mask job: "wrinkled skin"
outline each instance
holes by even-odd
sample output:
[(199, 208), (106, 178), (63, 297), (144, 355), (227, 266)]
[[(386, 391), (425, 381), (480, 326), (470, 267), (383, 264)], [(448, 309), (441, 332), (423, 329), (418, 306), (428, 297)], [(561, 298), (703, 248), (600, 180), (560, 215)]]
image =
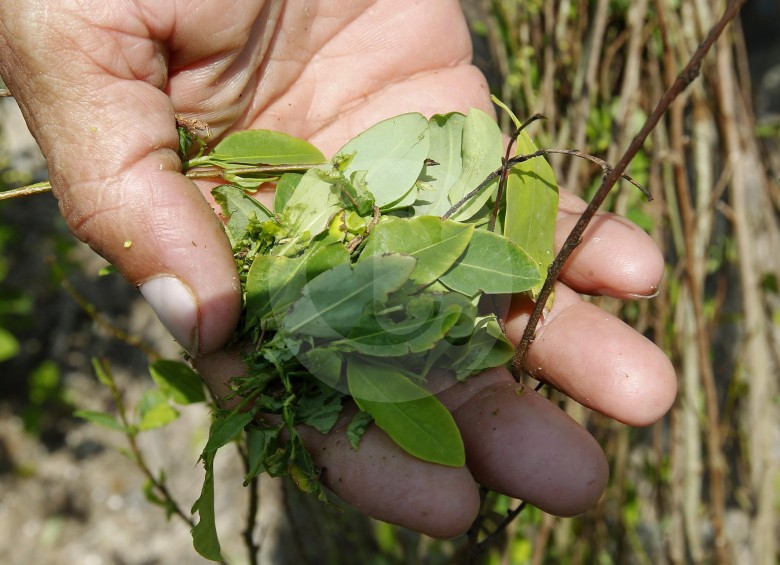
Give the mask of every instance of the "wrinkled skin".
[[(174, 113), (209, 123), (215, 139), (229, 131), (267, 127), (309, 139), (327, 154), (376, 121), (406, 111), (433, 113), (479, 108), (492, 113), (485, 79), (470, 63), (470, 39), (457, 1), (406, 1), (232, 2), (177, 0), (171, 2), (116, 0), (4, 0), (0, 5), (0, 72), (21, 105), (29, 126), (47, 157), (53, 189), (72, 232), (114, 263), (131, 283), (139, 286), (159, 312), (161, 301), (146, 283), (161, 278), (183, 281), (190, 301), (181, 317), (161, 316), (182, 345), (198, 356), (197, 364), (212, 390), (224, 392), (225, 380), (242, 370), (238, 361), (221, 350), (239, 318), (240, 298), (231, 251), (204, 184), (197, 186), (180, 174)], [(609, 474), (604, 455), (592, 437), (562, 411), (532, 390), (520, 390), (505, 370), (492, 370), (439, 394), (460, 425), (467, 450), (467, 467), (450, 468), (424, 463), (404, 454), (379, 429), (370, 429), (357, 453), (344, 441), (343, 422), (328, 436), (302, 431), (327, 484), (339, 495), (369, 515), (443, 538), (463, 533), (478, 512), (477, 483), (530, 502), (555, 515), (574, 515), (591, 507), (602, 494)], [(542, 322), (526, 363), (528, 371), (590, 408), (631, 425), (649, 425), (668, 411), (677, 389), (670, 361), (651, 343), (615, 318), (579, 298), (578, 292), (636, 299), (656, 293), (664, 263), (655, 245), (639, 228), (616, 216), (600, 214), (558, 282), (554, 307)], [(556, 244), (560, 245), (584, 205), (576, 198), (563, 193)], [(529, 303), (517, 297), (506, 320), (510, 339), (518, 341), (528, 317)]]

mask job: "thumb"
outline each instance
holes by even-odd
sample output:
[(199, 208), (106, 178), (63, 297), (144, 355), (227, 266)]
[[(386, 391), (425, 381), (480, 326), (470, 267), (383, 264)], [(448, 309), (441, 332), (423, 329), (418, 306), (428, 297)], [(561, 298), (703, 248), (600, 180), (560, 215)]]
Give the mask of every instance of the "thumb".
[[(231, 249), (219, 220), (195, 184), (180, 173), (180, 161), (175, 150), (178, 144), (173, 107), (163, 91), (165, 72), (163, 56), (149, 57), (148, 68), (128, 68), (125, 73), (109, 72), (82, 53), (58, 53), (56, 64), (42, 48), (33, 53), (17, 47), (1, 69), (46, 157), (52, 186), (64, 217), (73, 233), (116, 266), (129, 282), (136, 285), (181, 346), (193, 354), (212, 352), (226, 342), (235, 327), (240, 311), (240, 290)], [(156, 80), (138, 80), (139, 73)]]
[(171, 149), (151, 149), (148, 153), (117, 174), (67, 187), (61, 194), (62, 208), (69, 225), (77, 236), (114, 264), (131, 283), (136, 285), (179, 344), (192, 354), (211, 352), (220, 347), (232, 333), (240, 311), (239, 285), (233, 255), (220, 222), (196, 186), (178, 172), (179, 160)]

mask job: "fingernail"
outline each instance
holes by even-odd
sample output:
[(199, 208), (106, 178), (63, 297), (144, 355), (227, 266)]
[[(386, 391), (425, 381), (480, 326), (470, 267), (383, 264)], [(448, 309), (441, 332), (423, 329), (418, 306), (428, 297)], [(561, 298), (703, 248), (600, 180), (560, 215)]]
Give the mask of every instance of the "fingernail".
[(161, 276), (142, 283), (139, 288), (142, 294), (175, 340), (189, 353), (197, 353), (197, 333), (198, 311), (197, 303), (191, 289), (180, 280), (172, 276)]
[(635, 299), (651, 299), (657, 297), (660, 293), (660, 287), (653, 287), (649, 292), (645, 294), (637, 293), (633, 293), (629, 294), (629, 297)]

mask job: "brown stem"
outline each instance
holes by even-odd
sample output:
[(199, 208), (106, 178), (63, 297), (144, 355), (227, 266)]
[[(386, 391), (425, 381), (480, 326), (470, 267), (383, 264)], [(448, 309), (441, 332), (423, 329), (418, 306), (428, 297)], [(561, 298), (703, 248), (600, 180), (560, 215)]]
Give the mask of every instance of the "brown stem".
[[(259, 491), (260, 479), (260, 475), (255, 475), (250, 481), (248, 485), (248, 500), (246, 514), (246, 523), (242, 535), (250, 565), (258, 565), (260, 548), (254, 537), (254, 531), (256, 527), (260, 500)], [(247, 451), (244, 447), (246, 443), (238, 443), (237, 445), (239, 454), (245, 473), (248, 474), (250, 470), (249, 465), (249, 456)]]
[(507, 511), (505, 518), (496, 526), (494, 530), (481, 541), (474, 546), (472, 554), (477, 555), (481, 554), (491, 546), (496, 541), (497, 541), (500, 535), (517, 517), (526, 507), (528, 503), (524, 501), (521, 501), (516, 508)]
[[(137, 432), (127, 416), (127, 408), (124, 403), (121, 392), (116, 385), (112, 376), (109, 385), (117, 411), (119, 419), (125, 431), (125, 435), (131, 452), (136, 464), (153, 486), (159, 493), (160, 498), (168, 502), (173, 513), (191, 527), (195, 525), (194, 520), (181, 509), (164, 483), (158, 479), (150, 469), (136, 440)], [(101, 360), (102, 367), (107, 375), (111, 375), (110, 366)]]
[[(611, 173), (614, 169), (614, 167), (602, 159), (575, 149), (566, 149), (545, 148), (536, 150), (532, 153), (517, 156), (510, 159), (498, 169), (489, 174), (479, 185), (464, 196), (451, 207), (446, 213), (442, 215), (442, 218), (447, 219), (457, 212), (460, 208), (485, 189), (497, 178), (501, 177), (504, 173), (504, 171), (509, 169), (513, 166), (532, 159), (551, 154), (562, 154), (579, 157), (590, 161), (600, 165), (604, 171), (605, 175)], [(618, 178), (623, 178), (638, 187), (649, 200), (653, 200), (649, 192), (631, 177), (625, 173), (621, 173)]]
[(730, 21), (735, 18), (745, 0), (731, 0), (721, 18), (711, 29), (683, 69), (661, 99), (612, 171), (605, 176), (600, 187), (567, 238), (561, 250), (548, 269), (548, 275), (542, 288), (524, 333), (513, 358), (512, 363), (515, 375), (520, 374), (535, 334), (535, 330), (541, 317), (554, 285), (566, 261), (581, 242), (583, 234), (595, 214), (615, 184), (621, 177), (630, 162), (639, 151), (648, 137), (672, 103), (696, 78), (700, 72), (702, 61)]
[(63, 288), (82, 309), (98, 327), (105, 331), (112, 337), (117, 340), (137, 349), (146, 355), (150, 361), (155, 361), (162, 357), (160, 353), (145, 343), (140, 337), (132, 335), (115, 325), (109, 320), (98, 312), (97, 308), (78, 291), (68, 279), (62, 269), (54, 259), (53, 257), (49, 257), (45, 260), (50, 267), (55, 278)]
[(494, 207), (489, 223), (488, 231), (492, 232), (495, 230), (495, 226), (506, 185), (508, 175), (511, 168), (510, 161), (513, 148), (520, 134), (532, 123), (537, 120), (546, 119), (542, 114), (534, 114), (529, 118), (518, 126), (511, 136), (507, 145), (504, 158), (503, 157), (499, 183), (496, 195)]

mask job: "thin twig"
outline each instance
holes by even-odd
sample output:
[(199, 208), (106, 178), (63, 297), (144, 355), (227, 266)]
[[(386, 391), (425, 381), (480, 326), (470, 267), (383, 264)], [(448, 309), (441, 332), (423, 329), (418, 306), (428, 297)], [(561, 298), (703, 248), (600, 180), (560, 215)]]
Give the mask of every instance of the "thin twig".
[(484, 486), (479, 486), (480, 506), (480, 511), (468, 530), (467, 535), (470, 547), (476, 547), (478, 544), (478, 539), (480, 530), (485, 519), (485, 507), (488, 495), (490, 491)]
[[(196, 524), (190, 515), (186, 514), (176, 501), (164, 482), (157, 478), (151, 470), (136, 440), (136, 434), (126, 433), (126, 438), (131, 451), (135, 459), (136, 464), (152, 485), (158, 492), (160, 498), (168, 503), (170, 510), (192, 529)], [(129, 425), (128, 424), (125, 416), (121, 416), (125, 426)], [(121, 394), (117, 391), (115, 395), (115, 401)]]
[(517, 127), (510, 137), (502, 163), (500, 178), (495, 200), (494, 208), (489, 222), (488, 231), (492, 232), (495, 230), (495, 226), (506, 185), (511, 168), (510, 161), (513, 149), (520, 134), (532, 123), (538, 120), (547, 119), (542, 115), (537, 113), (531, 116)]
[(40, 182), (34, 184), (28, 185), (14, 189), (0, 191), (0, 201), (43, 193), (51, 191), (51, 184), (48, 182)]
[(711, 29), (704, 40), (698, 47), (691, 58), (661, 99), (612, 171), (605, 176), (598, 190), (567, 238), (561, 250), (548, 269), (548, 274), (523, 335), (512, 361), (515, 374), (521, 373), (529, 348), (535, 337), (535, 331), (556, 281), (566, 261), (581, 242), (583, 234), (595, 214), (617, 181), (621, 178), (629, 163), (643, 146), (645, 141), (673, 102), (699, 75), (703, 59), (731, 20), (735, 18), (745, 0), (731, 0), (721, 18)]
[(143, 341), (140, 337), (132, 335), (115, 325), (109, 320), (98, 312), (96, 306), (80, 293), (68, 279), (64, 272), (53, 257), (47, 257), (46, 262), (51, 269), (54, 276), (63, 288), (82, 309), (98, 327), (105, 331), (114, 339), (130, 346), (138, 350), (146, 355), (151, 362), (162, 358), (161, 354)]
[[(596, 156), (588, 154), (576, 149), (558, 149), (552, 148), (542, 150), (549, 154), (561, 154), (575, 156), (585, 160), (593, 162), (601, 167), (605, 175), (610, 174), (614, 168), (610, 163)], [(620, 178), (624, 179), (639, 189), (648, 201), (652, 201), (653, 197), (649, 190), (643, 186), (631, 176), (625, 173), (621, 173)]]
[(164, 483), (156, 477), (149, 467), (141, 450), (136, 440), (137, 429), (130, 421), (127, 408), (124, 402), (122, 393), (117, 386), (107, 362), (101, 360), (100, 363), (104, 372), (109, 376), (109, 385), (116, 408), (118, 417), (124, 430), (127, 441), (136, 464), (152, 485), (158, 492), (161, 499), (168, 502), (170, 510), (190, 527), (194, 527), (195, 523), (191, 516), (187, 515), (177, 503)]
[(522, 501), (516, 508), (508, 511), (505, 517), (495, 528), (491, 533), (473, 547), (472, 551), (474, 556), (481, 554), (483, 552), (498, 539), (499, 535), (509, 526), (526, 507), (528, 503), (526, 501)]
[[(260, 548), (259, 544), (255, 541), (254, 534), (256, 526), (260, 500), (259, 491), (260, 479), (260, 475), (254, 475), (250, 481), (248, 487), (248, 497), (246, 515), (246, 523), (242, 536), (244, 540), (248, 558), (250, 565), (258, 565)], [(246, 476), (250, 473), (249, 456), (248, 451), (244, 448), (245, 442), (240, 442), (236, 444)]]
[[(505, 169), (532, 159), (550, 154), (564, 154), (574, 156), (585, 159), (600, 165), (604, 171), (605, 175), (609, 175), (614, 171), (614, 167), (602, 159), (575, 149), (557, 149), (543, 148), (528, 154), (519, 155), (510, 159), (498, 169), (489, 174), (479, 185), (464, 196), (451, 207), (441, 218), (447, 219), (454, 214), (463, 206), (478, 194), (488, 187), (495, 179), (500, 177)], [(648, 199), (652, 200), (650, 193), (629, 175), (622, 173), (617, 178), (623, 178), (639, 188)]]
[(467, 194), (460, 200), (453, 205), (446, 213), (442, 215), (442, 219), (447, 219), (457, 212), (461, 207), (487, 187), (497, 178), (501, 175), (504, 166), (502, 164), (502, 167), (492, 172), (474, 189)]

